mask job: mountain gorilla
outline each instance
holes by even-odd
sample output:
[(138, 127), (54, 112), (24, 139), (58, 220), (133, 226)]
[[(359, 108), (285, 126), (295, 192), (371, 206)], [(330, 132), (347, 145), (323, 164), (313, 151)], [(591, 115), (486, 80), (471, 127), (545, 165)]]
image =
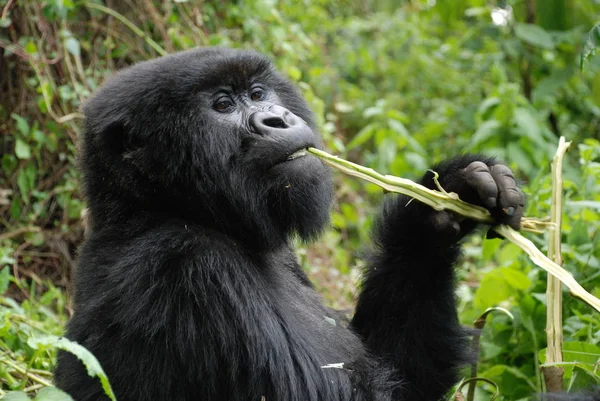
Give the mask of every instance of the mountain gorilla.
[[(296, 260), (289, 238), (314, 239), (327, 224), (332, 188), (329, 169), (304, 149), (321, 146), (312, 113), (295, 87), (277, 72), (264, 56), (252, 52), (214, 48), (188, 51), (142, 63), (116, 74), (86, 104), (81, 160), (85, 191), (91, 215), (91, 232), (82, 249), (76, 271), (75, 310), (66, 335), (94, 353), (108, 375), (119, 401), (214, 400), (238, 401), (439, 400), (457, 380), (457, 370), (468, 358), (467, 336), (459, 324), (455, 308), (453, 268), (459, 253), (459, 240), (474, 230), (476, 224), (397, 195), (386, 201), (373, 233), (374, 248), (365, 276), (354, 317), (347, 328), (322, 302)], [(468, 201), (487, 207), (500, 222), (519, 228), (524, 198), (508, 168), (486, 157), (461, 155), (435, 167), (443, 187)], [(70, 354), (60, 352), (55, 383), (78, 400), (106, 400), (98, 380), (88, 376), (82, 364)], [(432, 173), (427, 173), (422, 182), (433, 189)]]

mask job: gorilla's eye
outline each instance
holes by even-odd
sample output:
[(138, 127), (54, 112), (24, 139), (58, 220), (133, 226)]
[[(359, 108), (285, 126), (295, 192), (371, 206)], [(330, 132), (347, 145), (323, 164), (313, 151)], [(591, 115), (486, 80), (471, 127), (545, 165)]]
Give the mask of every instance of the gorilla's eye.
[(265, 96), (265, 92), (260, 88), (255, 88), (251, 91), (250, 95), (250, 99), (253, 101), (258, 101), (263, 100)]
[(213, 107), (216, 111), (221, 112), (227, 112), (232, 106), (233, 108), (233, 103), (230, 99), (226, 98), (220, 98), (214, 103)]

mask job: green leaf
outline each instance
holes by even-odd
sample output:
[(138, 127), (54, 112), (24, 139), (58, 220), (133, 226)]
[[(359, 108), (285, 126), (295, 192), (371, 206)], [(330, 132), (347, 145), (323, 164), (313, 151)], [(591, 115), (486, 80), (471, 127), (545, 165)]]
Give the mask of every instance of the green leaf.
[[(563, 343), (563, 359), (564, 363), (575, 362), (582, 364), (589, 364), (592, 368), (597, 364), (600, 359), (600, 347), (589, 343), (574, 341)], [(538, 355), (539, 359), (544, 364), (546, 360), (546, 349), (541, 349)]]
[(581, 54), (580, 61), (580, 69), (583, 70), (587, 62), (596, 52), (598, 47), (600, 47), (600, 23), (598, 23), (589, 32), (587, 41), (585, 42), (583, 50)]
[(78, 343), (69, 340), (63, 337), (47, 336), (42, 337), (30, 337), (27, 342), (29, 346), (37, 350), (47, 347), (55, 347), (73, 354), (82, 361), (86, 368), (89, 376), (99, 378), (105, 393), (111, 400), (116, 401), (115, 397), (107, 376), (98, 361), (92, 353)]
[(72, 397), (71, 397), (66, 393), (59, 389), (55, 387), (46, 387), (41, 390), (34, 399), (34, 401), (73, 401)]
[(570, 245), (578, 246), (586, 244), (590, 242), (590, 238), (588, 234), (588, 231), (587, 227), (589, 223), (582, 220), (577, 220), (573, 226), (568, 234), (567, 241)]
[(529, 24), (519, 23), (515, 25), (515, 33), (517, 37), (525, 42), (537, 47), (548, 49), (552, 49), (554, 46), (554, 42), (551, 35), (542, 28), (533, 24)]
[(595, 375), (591, 372), (578, 366), (575, 366), (567, 387), (568, 392), (587, 390), (594, 386), (598, 385), (600, 383), (600, 379)]
[(10, 283), (10, 271), (8, 266), (6, 266), (1, 270), (0, 271), (0, 295), (4, 294), (8, 288), (8, 287)]
[(369, 124), (362, 129), (361, 129), (353, 139), (347, 144), (346, 149), (347, 150), (357, 147), (363, 144), (368, 141), (372, 137), (376, 130), (375, 124)]
[(21, 139), (17, 138), (16, 140), (15, 147), (15, 152), (16, 156), (20, 159), (29, 159), (31, 156), (31, 152), (30, 147), (26, 142)]
[(16, 122), (16, 127), (19, 132), (23, 135), (25, 136), (29, 134), (30, 130), (30, 128), (28, 122), (24, 118), (19, 115), (13, 113), (11, 116)]
[(23, 392), (10, 392), (6, 394), (2, 400), (5, 401), (31, 401), (27, 395)]
[(24, 47), (25, 51), (29, 54), (37, 54), (38, 52), (37, 46), (36, 45), (33, 41), (29, 41)]
[(80, 45), (78, 40), (73, 37), (68, 37), (64, 42), (65, 47), (69, 53), (78, 58), (80, 57)]
[(496, 120), (489, 120), (482, 123), (472, 137), (470, 142), (471, 148), (473, 148), (480, 144), (487, 142), (491, 138), (495, 136), (499, 133), (501, 127), (501, 123)]
[(540, 125), (534, 116), (531, 111), (525, 108), (517, 108), (514, 112), (513, 118), (515, 123), (519, 129), (520, 133), (529, 138), (536, 143), (543, 142), (543, 138), (541, 128), (540, 130)]
[(559, 90), (565, 86), (576, 70), (575, 68), (567, 68), (553, 73), (549, 76), (541, 80), (535, 87), (532, 93), (532, 97), (535, 103), (536, 102), (546, 98), (556, 98), (560, 94)]
[(6, 17), (4, 18), (0, 18), (0, 28), (7, 28), (12, 24), (12, 20), (10, 18)]
[(580, 362), (589, 364), (593, 365), (597, 364), (600, 360), (600, 348), (596, 345), (588, 343), (574, 341), (576, 342), (565, 342), (563, 345), (563, 360), (566, 362)]

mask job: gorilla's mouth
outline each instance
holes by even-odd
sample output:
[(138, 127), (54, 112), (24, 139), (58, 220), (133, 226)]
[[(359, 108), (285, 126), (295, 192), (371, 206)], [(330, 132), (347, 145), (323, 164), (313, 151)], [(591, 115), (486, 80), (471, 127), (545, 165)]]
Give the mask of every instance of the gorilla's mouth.
[(306, 156), (307, 151), (305, 150), (307, 149), (303, 148), (301, 149), (300, 149), (288, 156), (286, 160), (288, 161), (296, 159), (302, 157)]

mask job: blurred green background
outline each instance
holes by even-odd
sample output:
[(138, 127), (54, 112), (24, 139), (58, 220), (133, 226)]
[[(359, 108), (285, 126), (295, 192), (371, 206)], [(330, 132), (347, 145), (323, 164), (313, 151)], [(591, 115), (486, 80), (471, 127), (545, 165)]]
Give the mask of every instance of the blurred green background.
[[(484, 152), (505, 159), (521, 180), (528, 196), (526, 216), (547, 217), (551, 190), (550, 163), (561, 135), (574, 142), (564, 166), (565, 188), (563, 243), (564, 265), (587, 290), (600, 297), (600, 57), (591, 53), (600, 40), (600, 0), (361, 0), (257, 0), (249, 1), (123, 0), (0, 0), (0, 398), (10, 390), (22, 390), (32, 396), (50, 383), (55, 349), (36, 345), (31, 339), (44, 334), (60, 335), (70, 312), (72, 264), (84, 234), (85, 209), (76, 164), (81, 103), (114, 71), (138, 61), (197, 46), (227, 46), (255, 49), (267, 54), (283, 72), (299, 85), (318, 117), (327, 150), (384, 173), (416, 179), (433, 163), (460, 152)], [(461, 321), (468, 326), (489, 307), (502, 306), (514, 315), (492, 314), (482, 334), (479, 374), (499, 386), (501, 400), (518, 400), (545, 389), (540, 372), (545, 350), (546, 276), (511, 243), (474, 237), (467, 243), (457, 285)], [(336, 191), (331, 227), (317, 244), (299, 244), (299, 258), (329, 306), (352, 308), (362, 253), (369, 243), (369, 227), (383, 195), (379, 188), (334, 172)], [(574, 390), (599, 382), (600, 315), (564, 291), (565, 389)], [(476, 400), (489, 400), (494, 390), (492, 385), (478, 385)], [(541, 250), (546, 250), (546, 235), (527, 235)], [(581, 70), (581, 55), (590, 56)]]

